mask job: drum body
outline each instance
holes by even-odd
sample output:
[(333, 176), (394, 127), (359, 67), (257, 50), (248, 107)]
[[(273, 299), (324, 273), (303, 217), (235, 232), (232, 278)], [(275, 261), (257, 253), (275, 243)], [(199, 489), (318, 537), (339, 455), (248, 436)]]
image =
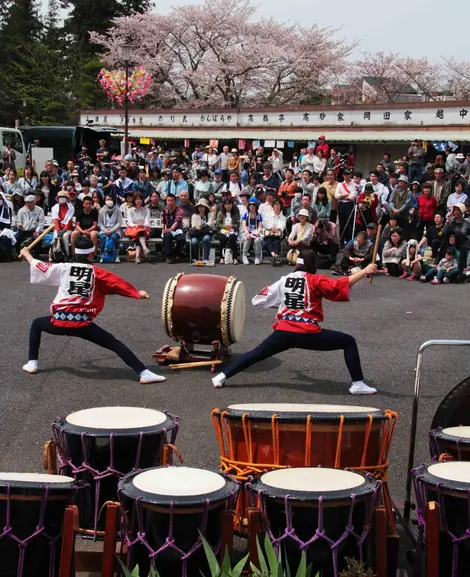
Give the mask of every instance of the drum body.
[[(417, 503), (417, 518), (421, 535), (426, 529), (426, 507), (428, 502), (435, 501), (439, 503), (439, 511), (442, 530), (439, 536), (439, 577), (468, 577), (470, 564), (470, 462), (453, 461), (434, 464), (430, 466), (423, 465), (412, 472)], [(419, 554), (416, 562), (420, 561)]]
[(105, 516), (100, 514), (103, 504), (117, 499), (117, 487), (119, 479), (130, 472), (162, 464), (164, 446), (168, 443), (174, 444), (176, 438), (179, 422), (177, 417), (155, 410), (132, 407), (102, 407), (75, 412), (64, 419), (58, 419), (53, 425), (53, 434), (58, 448), (59, 472), (82, 481), (89, 486), (78, 494), (79, 522), (82, 531), (95, 535), (104, 530)]
[[(0, 575), (4, 577), (57, 577), (59, 573), (61, 546), (61, 534), (65, 510), (73, 501), (77, 493), (78, 485), (73, 478), (40, 474), (12, 473), (0, 473), (0, 522), (2, 530), (0, 541), (0, 558), (1, 562)], [(16, 539), (28, 545), (21, 548)]]
[(431, 455), (433, 459), (438, 459), (440, 455), (449, 454), (455, 459), (462, 461), (470, 461), (470, 426), (457, 426), (459, 427), (438, 428), (430, 431), (430, 445)]
[(260, 476), (257, 481), (247, 483), (246, 488), (251, 505), (258, 503), (260, 508), (262, 529), (267, 532), (276, 549), (285, 546), (286, 556), (289, 562), (291, 574), (295, 574), (303, 549), (307, 556), (307, 564), (312, 563), (312, 575), (321, 572), (322, 577), (337, 577), (339, 572), (344, 570), (344, 557), (353, 557), (368, 562), (371, 556), (367, 537), (372, 520), (374, 507), (379, 503), (381, 483), (372, 477), (353, 472), (335, 469), (321, 468), (294, 468), (268, 472)]
[(189, 577), (200, 577), (201, 572), (206, 575), (210, 574), (199, 533), (203, 535), (214, 551), (218, 550), (221, 534), (221, 518), (223, 511), (232, 509), (239, 487), (237, 483), (229, 477), (209, 470), (180, 467), (157, 467), (138, 473), (129, 474), (119, 482), (119, 497), (124, 513), (125, 540), (128, 548), (128, 566), (133, 567), (138, 564), (141, 577), (147, 577), (151, 565), (162, 575)]
[(193, 274), (188, 275), (181, 273), (168, 281), (164, 291), (162, 303), (162, 321), (165, 332), (174, 340), (205, 345), (210, 345), (216, 340), (227, 347), (241, 339), (243, 332), (245, 317), (245, 291), (244, 284), (238, 279), (232, 276), (228, 278), (219, 275)]

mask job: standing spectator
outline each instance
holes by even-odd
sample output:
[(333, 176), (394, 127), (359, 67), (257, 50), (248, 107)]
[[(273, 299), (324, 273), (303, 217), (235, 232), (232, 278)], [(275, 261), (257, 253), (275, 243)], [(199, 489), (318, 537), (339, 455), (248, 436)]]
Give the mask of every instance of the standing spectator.
[(189, 233), (190, 238), (192, 255), (196, 255), (197, 259), (199, 243), (201, 242), (203, 246), (203, 260), (208, 262), (209, 258), (212, 235), (214, 229), (215, 221), (213, 213), (210, 211), (210, 207), (208, 202), (205, 198), (201, 197), (196, 204), (196, 211), (191, 218), (191, 227)]
[(312, 208), (311, 197), (307, 193), (303, 193), (301, 198), (301, 202), (299, 206), (296, 206), (292, 213), (292, 224), (299, 222), (298, 216), (301, 210), (307, 211), (309, 215), (309, 222), (314, 224), (317, 218), (317, 214), (313, 207)]
[(132, 189), (135, 194), (137, 192), (141, 194), (145, 201), (155, 189), (153, 185), (148, 178), (144, 167), (139, 167), (138, 175), (138, 179), (132, 184)]
[(146, 241), (150, 232), (150, 212), (148, 207), (144, 206), (144, 198), (139, 192), (135, 192), (133, 199), (133, 206), (128, 210), (127, 221), (126, 236), (132, 240), (137, 241), (136, 248), (136, 253), (135, 264), (141, 264), (141, 254), (142, 249), (146, 258), (149, 256), (149, 251)]
[(206, 147), (206, 152), (203, 157), (203, 159), (207, 164), (209, 168), (212, 172), (215, 168), (219, 168), (219, 157), (217, 153), (216, 149), (213, 148), (209, 146)]
[(261, 236), (263, 217), (259, 214), (258, 205), (259, 205), (258, 201), (255, 197), (251, 197), (248, 202), (248, 211), (244, 216), (242, 222), (243, 253), (242, 260), (243, 264), (248, 265), (250, 264), (248, 257), (249, 252), (252, 244), (254, 244), (255, 260), (255, 265), (260, 265), (262, 261), (262, 253)]
[(281, 243), (286, 227), (286, 217), (281, 213), (282, 204), (279, 198), (273, 200), (273, 212), (268, 215), (263, 221), (264, 239), (269, 252), (271, 255), (271, 262), (273, 266), (279, 266), (282, 264), (281, 253)]
[(349, 168), (343, 170), (344, 181), (338, 184), (335, 193), (335, 198), (338, 202), (338, 211), (340, 230), (340, 242), (344, 244), (352, 239), (352, 232), (354, 221), (352, 214), (357, 194), (356, 185), (352, 180), (352, 172)]
[(77, 160), (80, 171), (84, 168), (86, 160), (87, 161), (91, 161), (91, 158), (89, 157), (87, 147), (84, 145), (82, 145), (81, 150), (77, 155)]
[(75, 229), (72, 233), (71, 237), (72, 253), (75, 256), (75, 240), (81, 235), (90, 237), (94, 244), (96, 249), (98, 248), (98, 212), (92, 205), (92, 200), (90, 196), (87, 196), (82, 199), (83, 208), (76, 213), (76, 218)]
[(259, 213), (262, 217), (264, 219), (269, 215), (273, 213), (273, 202), (276, 197), (275, 196), (274, 191), (270, 190), (266, 193), (265, 201), (259, 204)]
[[(394, 195), (390, 200), (389, 205), (390, 212), (396, 216), (399, 226), (400, 227), (406, 227), (407, 223), (408, 213), (411, 202), (411, 193), (408, 188), (408, 178), (405, 176), (400, 176), (398, 180), (399, 187), (396, 191)], [(402, 229), (400, 228), (400, 234), (403, 235)]]
[(390, 175), (390, 174), (395, 172), (395, 164), (391, 159), (391, 154), (387, 152), (385, 153), (384, 153), (382, 161), (380, 163), (388, 174)]
[[(313, 175), (311, 171), (305, 168), (302, 173), (301, 178), (298, 184), (303, 194), (308, 194), (312, 200), (315, 198), (316, 190), (316, 185), (314, 181)], [(295, 188), (294, 191), (295, 194)]]
[(291, 168), (287, 168), (285, 172), (285, 180), (281, 184), (278, 190), (278, 194), (284, 210), (285, 215), (288, 216), (290, 215), (290, 209), (293, 197), (294, 197), (294, 192), (297, 187), (297, 183), (294, 179), (294, 170)]
[(307, 148), (301, 148), (299, 158), (299, 162), (301, 163), (303, 159), (303, 158), (307, 153)]
[(169, 193), (166, 198), (166, 209), (163, 214), (163, 251), (167, 264), (172, 264), (176, 261), (175, 254), (179, 256), (184, 256), (184, 251), (185, 239), (182, 228), (182, 224), (183, 212), (181, 208), (177, 207), (176, 202), (176, 195)]
[(240, 157), (237, 149), (233, 148), (231, 151), (231, 156), (228, 157), (228, 169), (229, 173), (235, 172), (235, 173), (239, 174), (240, 172)]
[(409, 164), (409, 173), (408, 177), (410, 181), (418, 180), (423, 172), (424, 161), (425, 151), (420, 140), (416, 138), (411, 144), (408, 150)]
[(441, 168), (434, 168), (434, 179), (431, 183), (433, 187), (433, 195), (437, 202), (438, 208), (437, 210), (444, 216), (446, 215), (447, 211), (447, 200), (450, 193), (450, 183), (445, 180), (444, 174), (444, 170)]
[(292, 160), (289, 165), (289, 170), (290, 168), (293, 172), (294, 176), (296, 176), (302, 171), (301, 164), (300, 165), (298, 153), (294, 153)]
[(16, 238), (11, 230), (12, 220), (12, 207), (6, 198), (2, 184), (0, 186), (0, 258), (10, 263), (13, 259), (13, 243), (16, 243)]
[(313, 146), (308, 146), (307, 148), (307, 152), (303, 157), (301, 163), (301, 165), (303, 170), (309, 170), (312, 174), (315, 170), (315, 159), (317, 158), (315, 154), (315, 150)]
[(283, 154), (279, 149), (274, 148), (272, 154), (267, 160), (272, 164), (274, 175), (275, 173), (279, 177), (279, 181), (281, 181), (283, 177)]
[(196, 203), (202, 198), (208, 198), (209, 193), (213, 192), (213, 187), (212, 182), (209, 181), (209, 174), (206, 168), (198, 171), (199, 177), (194, 186), (194, 190), (193, 197)]
[(7, 168), (16, 169), (16, 164), (15, 166), (16, 158), (16, 153), (9, 141), (4, 148), (2, 153), (3, 163), (3, 169), (6, 170)]
[(421, 185), (425, 182), (426, 182), (434, 180), (434, 171), (435, 167), (432, 163), (428, 163), (425, 168), (425, 169), (422, 174), (420, 179), (420, 183)]
[(187, 182), (183, 179), (183, 172), (180, 167), (176, 167), (172, 169), (172, 177), (169, 181), (167, 190), (168, 190), (167, 194), (172, 194), (178, 200), (182, 190), (189, 190)]
[(389, 276), (399, 277), (401, 274), (401, 267), (400, 269), (401, 262), (405, 256), (407, 242), (403, 238), (403, 233), (400, 228), (392, 229), (390, 240), (386, 242), (382, 254), (382, 260), (387, 270), (386, 275)]
[(418, 240), (422, 237), (418, 233), (418, 200), (421, 195), (421, 187), (419, 181), (416, 180), (411, 183), (411, 200), (410, 205), (408, 211), (408, 222), (406, 238), (410, 239), (414, 239)]
[(272, 163), (266, 162), (263, 166), (263, 174), (259, 175), (257, 181), (258, 184), (263, 186), (266, 189), (271, 189), (277, 194), (281, 181), (278, 175), (273, 172), (273, 168)]
[(114, 196), (118, 202), (123, 203), (125, 202), (125, 197), (127, 192), (132, 192), (133, 182), (128, 176), (128, 171), (126, 166), (122, 165), (119, 170), (119, 178), (114, 182), (113, 189)]
[(223, 190), (226, 188), (226, 184), (222, 180), (222, 174), (220, 169), (216, 169), (213, 173), (213, 177), (212, 188), (215, 196), (218, 201), (221, 198)]
[(434, 223), (434, 219), (437, 209), (437, 201), (432, 195), (432, 183), (427, 182), (422, 185), (422, 192), (417, 201), (417, 212), (418, 218), (417, 231), (418, 239), (421, 240), (424, 233), (424, 229), (428, 230)]
[(99, 142), (99, 147), (96, 152), (96, 162), (101, 163), (109, 159), (109, 151), (107, 147), (106, 146), (106, 142), (104, 139), (100, 139)]
[(249, 181), (245, 188), (246, 191), (250, 193), (250, 195), (254, 195), (256, 192), (256, 190), (258, 178), (257, 174), (251, 174), (249, 178)]
[(318, 141), (316, 149), (318, 150), (322, 150), (324, 159), (327, 159), (329, 155), (329, 146), (326, 142), (325, 136), (323, 135), (318, 138)]
[(451, 215), (448, 221), (445, 225), (443, 233), (445, 237), (452, 232), (459, 238), (460, 250), (459, 267), (462, 272), (466, 266), (468, 253), (467, 240), (470, 230), (470, 223), (464, 216), (466, 209), (465, 204), (455, 204), (453, 206)]
[(225, 189), (229, 191), (234, 200), (235, 203), (238, 203), (238, 197), (241, 191), (242, 191), (242, 187), (239, 181), (239, 177), (237, 172), (230, 172), (229, 177), (229, 182), (225, 185)]
[(338, 184), (336, 180), (336, 172), (333, 170), (327, 170), (326, 178), (322, 186), (327, 190), (327, 195), (331, 205), (330, 217), (330, 221), (336, 224), (338, 212), (338, 202), (336, 198), (336, 191)]
[(98, 220), (100, 244), (100, 262), (103, 262), (103, 258), (106, 241), (107, 238), (111, 238), (115, 248), (116, 254), (114, 262), (120, 263), (118, 250), (119, 246), (120, 233), (123, 226), (122, 212), (111, 194), (107, 194), (105, 197), (105, 201), (104, 205), (100, 210), (98, 216)]
[(24, 196), (26, 196), (34, 193), (38, 185), (38, 181), (35, 175), (31, 166), (27, 165), (24, 170), (24, 176), (19, 179), (19, 183), (22, 189)]
[(203, 159), (203, 152), (201, 148), (201, 145), (197, 144), (195, 145), (195, 149), (191, 156), (192, 161), (194, 162), (194, 161), (198, 162)]
[(457, 204), (464, 204), (467, 199), (467, 194), (463, 193), (465, 184), (463, 180), (458, 180), (455, 185), (455, 192), (451, 193), (447, 200), (447, 216), (451, 216), (453, 206)]
[(74, 170), (75, 166), (73, 160), (69, 160), (68, 162), (67, 160), (66, 170), (62, 172), (61, 179), (62, 177), (62, 183), (65, 184), (68, 182), (72, 181), (72, 173)]
[(386, 207), (387, 201), (390, 197), (389, 192), (387, 187), (379, 181), (379, 176), (377, 170), (370, 171), (370, 182), (373, 186), (374, 192), (377, 196), (378, 200), (378, 212), (380, 217), (381, 210), (385, 205)]
[(377, 209), (379, 202), (378, 198), (374, 191), (373, 185), (370, 183), (366, 183), (364, 187), (364, 191), (360, 193), (357, 199), (357, 211), (355, 225), (356, 223), (355, 230), (366, 230), (369, 223), (377, 224), (378, 221), (377, 216)]
[(314, 203), (312, 204), (312, 208), (316, 211), (317, 215), (323, 213), (330, 217), (331, 208), (331, 204), (328, 198), (326, 189), (322, 185), (318, 190)]
[(240, 180), (242, 187), (246, 187), (247, 183), (248, 184), (251, 172), (251, 165), (248, 161), (243, 163), (243, 168), (240, 174)]
[(256, 153), (254, 159), (254, 167), (255, 171), (259, 174), (263, 174), (264, 165), (266, 161), (266, 157), (264, 153), (264, 150), (262, 146), (261, 146), (257, 148)]
[(230, 156), (229, 152), (229, 148), (228, 146), (224, 146), (222, 150), (222, 152), (219, 157), (220, 164), (219, 165), (222, 174), (222, 178), (223, 182), (228, 182), (229, 176), (229, 167), (228, 165)]
[(240, 225), (240, 217), (238, 209), (237, 209), (231, 196), (228, 196), (224, 198), (223, 204), (217, 215), (216, 222), (216, 228), (218, 232), (218, 241), (219, 239), (221, 253), (220, 264), (225, 264), (225, 250), (227, 247), (231, 250), (233, 258), (233, 264), (238, 264), (237, 260), (238, 256), (237, 238)]
[(376, 168), (377, 175), (378, 177), (378, 181), (386, 187), (388, 183), (389, 177), (382, 164), (379, 163)]
[(318, 148), (316, 152), (316, 154), (313, 165), (313, 172), (317, 174), (321, 177), (324, 175), (326, 167), (326, 159), (323, 154), (323, 150), (322, 148)]
[[(29, 195), (25, 197), (25, 205), (18, 211), (16, 225), (18, 231), (16, 234), (16, 240), (19, 245), (27, 239), (35, 239), (44, 231), (44, 211), (40, 208), (36, 206), (36, 197), (33, 195)], [(34, 249), (37, 254), (39, 247)]]
[(329, 156), (327, 159), (326, 166), (326, 170), (333, 170), (335, 173), (335, 178), (336, 180), (339, 174), (340, 160), (339, 154), (338, 156), (336, 149), (332, 148), (331, 147)]

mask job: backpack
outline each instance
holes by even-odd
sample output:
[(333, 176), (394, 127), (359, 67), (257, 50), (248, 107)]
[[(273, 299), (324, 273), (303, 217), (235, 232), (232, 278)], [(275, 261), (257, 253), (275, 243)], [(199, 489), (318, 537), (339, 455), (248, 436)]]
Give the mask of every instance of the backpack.
[(60, 238), (54, 238), (49, 250), (49, 262), (58, 263), (65, 262), (66, 258), (64, 257), (66, 256), (63, 250), (61, 240)]
[(231, 249), (227, 248), (223, 250), (223, 255), (225, 263), (226, 264), (233, 264), (233, 254)]
[(115, 261), (117, 254), (116, 247), (114, 242), (112, 238), (108, 236), (105, 241), (104, 248), (101, 257), (104, 263), (111, 263)]

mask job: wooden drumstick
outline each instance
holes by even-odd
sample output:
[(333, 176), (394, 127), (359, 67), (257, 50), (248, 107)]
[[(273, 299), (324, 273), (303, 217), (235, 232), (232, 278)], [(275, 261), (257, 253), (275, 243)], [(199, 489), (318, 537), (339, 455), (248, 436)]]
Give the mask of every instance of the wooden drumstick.
[[(382, 224), (379, 224), (377, 231), (377, 234), (375, 242), (372, 260), (372, 263), (376, 264), (377, 255), (379, 246), (380, 237), (382, 232), (383, 226)], [(373, 280), (373, 276), (371, 275), (368, 280), (368, 284), (372, 284)]]
[[(52, 224), (42, 232), (27, 248), (30, 250), (36, 246), (45, 236), (47, 234), (53, 230), (55, 225), (53, 224)], [(23, 257), (18, 257), (21, 258)]]
[(170, 368), (174, 370), (181, 369), (185, 369), (194, 368), (213, 365), (220, 364), (224, 361), (220, 360), (214, 360), (212, 361), (206, 361), (187, 363), (176, 364), (172, 364), (171, 363)]

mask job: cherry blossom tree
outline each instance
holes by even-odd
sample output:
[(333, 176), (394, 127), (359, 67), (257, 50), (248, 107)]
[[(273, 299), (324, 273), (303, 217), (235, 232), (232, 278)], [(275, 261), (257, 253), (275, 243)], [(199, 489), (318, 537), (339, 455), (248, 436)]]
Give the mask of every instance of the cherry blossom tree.
[(122, 67), (119, 48), (125, 41), (133, 46), (133, 64), (142, 65), (153, 77), (152, 99), (154, 104), (197, 107), (210, 106), (238, 107), (252, 105), (293, 105), (305, 101), (305, 96), (321, 93), (331, 80), (346, 72), (347, 58), (355, 47), (338, 38), (338, 30), (314, 26), (304, 27), (298, 24), (282, 24), (269, 19), (257, 19), (257, 8), (248, 0), (205, 0), (202, 4), (176, 7), (167, 16), (149, 12), (115, 20), (114, 26), (106, 36), (93, 34), (91, 40), (103, 46), (102, 57), (108, 67)]
[(470, 61), (460, 61), (454, 58), (447, 59), (443, 58), (449, 93), (454, 95), (457, 100), (465, 100), (470, 98)]

